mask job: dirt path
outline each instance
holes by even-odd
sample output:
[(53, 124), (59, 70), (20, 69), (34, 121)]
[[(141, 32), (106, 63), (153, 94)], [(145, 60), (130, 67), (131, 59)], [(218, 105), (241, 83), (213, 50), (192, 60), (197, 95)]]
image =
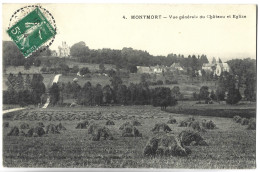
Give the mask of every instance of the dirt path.
[[(53, 80), (51, 86), (53, 83), (57, 83), (59, 79), (59, 78), (61, 75), (62, 74), (59, 74), (55, 75), (55, 76)], [(46, 101), (46, 102), (42, 108), (47, 108), (50, 102), (50, 97), (48, 97)]]
[(5, 110), (4, 109), (3, 114), (11, 112), (13, 112), (25, 109), (27, 108), (14, 108), (16, 109), (11, 109)]

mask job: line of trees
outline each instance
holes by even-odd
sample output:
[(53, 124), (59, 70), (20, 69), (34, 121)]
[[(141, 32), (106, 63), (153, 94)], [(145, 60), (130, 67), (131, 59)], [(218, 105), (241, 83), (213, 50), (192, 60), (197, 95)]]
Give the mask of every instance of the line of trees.
[(72, 45), (70, 50), (71, 56), (76, 58), (79, 62), (96, 63), (100, 63), (101, 61), (106, 64), (113, 64), (120, 68), (126, 68), (134, 72), (136, 70), (136, 66), (151, 66), (160, 65), (169, 66), (173, 63), (178, 63), (182, 66), (190, 69), (190, 71), (194, 73), (195, 70), (200, 69), (203, 63), (208, 63), (207, 56), (203, 54), (200, 56), (190, 55), (186, 58), (180, 54), (170, 54), (166, 56), (155, 56), (151, 55), (146, 51), (139, 50), (135, 50), (132, 48), (123, 48), (122, 50), (106, 49), (101, 49), (97, 50), (91, 49), (85, 44), (86, 43), (82, 41)]
[(110, 80), (111, 85), (106, 85), (102, 87), (101, 84), (93, 85), (89, 82), (85, 83), (83, 87), (82, 87), (76, 82), (61, 83), (55, 84), (51, 87), (49, 93), (51, 97), (51, 104), (55, 106), (58, 102), (62, 104), (64, 99), (76, 99), (77, 104), (86, 106), (103, 105), (115, 104), (120, 105), (147, 105), (160, 106), (165, 109), (168, 106), (173, 106), (177, 104), (177, 99), (181, 96), (180, 90), (177, 86), (172, 89), (165, 87), (158, 87), (151, 90), (146, 82), (141, 82), (137, 84), (132, 83), (128, 86), (124, 85), (121, 79), (118, 75), (113, 75)]
[(10, 73), (7, 79), (6, 84), (8, 88), (6, 91), (3, 91), (3, 103), (6, 104), (18, 104), (22, 106), (28, 105), (29, 104), (33, 104), (37, 105), (38, 103), (42, 103), (42, 96), (45, 92), (45, 86), (43, 82), (44, 77), (40, 74), (33, 74), (32, 79), (30, 75), (26, 75), (25, 79), (20, 72), (19, 72), (17, 76)]

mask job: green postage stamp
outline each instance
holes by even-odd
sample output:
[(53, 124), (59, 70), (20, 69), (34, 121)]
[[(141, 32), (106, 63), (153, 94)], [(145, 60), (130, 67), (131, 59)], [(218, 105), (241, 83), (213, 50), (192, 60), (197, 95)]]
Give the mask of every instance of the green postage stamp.
[(8, 34), (16, 44), (25, 57), (28, 57), (31, 53), (35, 51), (56, 34), (55, 30), (50, 23), (46, 18), (38, 7), (36, 9), (31, 12), (15, 24), (10, 28), (7, 31)]

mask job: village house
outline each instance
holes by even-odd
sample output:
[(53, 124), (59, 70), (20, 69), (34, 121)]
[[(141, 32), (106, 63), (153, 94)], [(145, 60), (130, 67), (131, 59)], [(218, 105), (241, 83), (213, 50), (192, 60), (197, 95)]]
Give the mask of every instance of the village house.
[(151, 67), (141, 66), (137, 66), (137, 73), (145, 73), (152, 74), (154, 72), (152, 68)]
[(173, 63), (170, 67), (171, 72), (172, 71), (177, 71), (175, 70), (182, 71), (183, 71), (183, 69), (180, 65), (179, 63)]
[(164, 67), (158, 65), (154, 67), (151, 68), (153, 68), (153, 72), (156, 74), (159, 74), (163, 72), (164, 71)]
[(155, 66), (148, 66), (150, 67), (142, 66), (137, 66), (137, 72), (140, 73), (156, 74), (160, 74), (164, 72), (165, 68), (164, 70), (164, 66), (160, 66), (159, 65)]

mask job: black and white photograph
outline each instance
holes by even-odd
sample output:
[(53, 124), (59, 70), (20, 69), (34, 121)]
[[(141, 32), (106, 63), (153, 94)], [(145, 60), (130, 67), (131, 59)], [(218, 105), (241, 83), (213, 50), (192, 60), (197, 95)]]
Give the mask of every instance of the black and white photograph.
[(125, 4), (119, 3), (109, 4), (79, 3), (2, 3), (2, 71), (2, 104), (2, 148), (1, 161), (3, 168), (77, 168), (158, 169), (257, 169), (256, 159), (257, 53), (257, 4), (148, 4)]

